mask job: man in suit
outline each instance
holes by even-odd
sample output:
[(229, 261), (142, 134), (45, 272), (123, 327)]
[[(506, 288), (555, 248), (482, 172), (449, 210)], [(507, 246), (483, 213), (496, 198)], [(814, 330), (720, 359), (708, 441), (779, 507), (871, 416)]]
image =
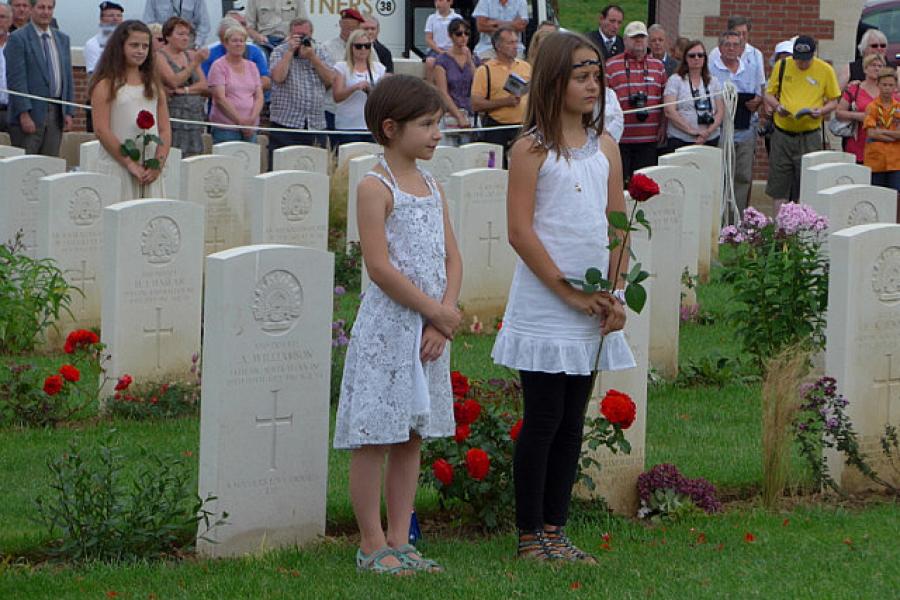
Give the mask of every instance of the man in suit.
[(678, 61), (668, 53), (668, 41), (665, 29), (660, 24), (653, 24), (648, 29), (649, 36), (648, 43), (651, 56), (662, 61), (664, 65), (667, 77), (672, 75), (675, 71), (678, 65)]
[[(31, 23), (15, 31), (9, 38), (4, 51), (9, 90), (72, 102), (74, 89), (69, 36), (51, 27), (56, 0), (31, 0)], [(58, 155), (63, 131), (71, 129), (73, 108), (10, 94), (8, 110), (9, 130), (12, 143), (30, 154)]]
[(605, 61), (612, 56), (623, 53), (625, 49), (623, 38), (618, 33), (624, 21), (624, 11), (619, 5), (611, 4), (604, 7), (599, 14), (599, 27), (597, 31), (588, 32), (588, 37), (599, 47)]

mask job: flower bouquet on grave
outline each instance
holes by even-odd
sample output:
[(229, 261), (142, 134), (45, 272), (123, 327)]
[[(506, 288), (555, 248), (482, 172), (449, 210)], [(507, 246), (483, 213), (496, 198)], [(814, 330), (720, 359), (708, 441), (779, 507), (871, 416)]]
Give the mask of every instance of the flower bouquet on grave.
[[(624, 292), (624, 303), (635, 313), (641, 313), (647, 299), (647, 292), (641, 283), (649, 277), (649, 272), (641, 269), (641, 263), (636, 263), (628, 273), (621, 273), (624, 253), (620, 253), (611, 277), (604, 279), (602, 268), (590, 267), (586, 271), (583, 279), (571, 278), (566, 279), (571, 283), (590, 293), (600, 291), (612, 294), (615, 289), (615, 283), (621, 279), (625, 281)], [(650, 224), (647, 220), (643, 210), (638, 208), (639, 204), (659, 194), (659, 185), (649, 177), (638, 173), (631, 178), (628, 187), (629, 194), (635, 202), (629, 215), (616, 211), (609, 213), (609, 223), (612, 234), (607, 248), (611, 252), (623, 245), (631, 258), (635, 258), (629, 243), (630, 232), (636, 231), (635, 222), (645, 228), (649, 237), (652, 233)], [(636, 363), (622, 331), (615, 331), (603, 337), (600, 344), (594, 370), (622, 370), (635, 367)]]
[[(142, 131), (132, 139), (130, 138), (124, 141), (120, 146), (120, 154), (129, 158), (143, 167), (148, 169), (159, 170), (161, 166), (158, 158), (146, 158), (146, 151), (150, 143), (162, 144), (162, 141), (158, 136), (148, 132), (155, 126), (155, 120), (152, 113), (142, 109), (138, 114), (136, 120), (137, 127)], [(140, 197), (144, 199), (145, 193), (145, 184), (141, 181), (140, 188)]]

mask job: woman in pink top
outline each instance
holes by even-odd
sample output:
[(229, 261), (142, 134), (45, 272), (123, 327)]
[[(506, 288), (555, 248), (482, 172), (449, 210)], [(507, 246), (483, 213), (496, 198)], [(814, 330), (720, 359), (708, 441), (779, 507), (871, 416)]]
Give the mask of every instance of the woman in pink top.
[[(208, 85), (212, 95), (212, 107), (209, 117), (210, 123), (218, 123), (249, 126), (258, 126), (260, 112), (263, 105), (263, 92), (259, 71), (253, 62), (244, 58), (247, 34), (243, 27), (229, 27), (224, 34), (225, 55), (213, 62), (208, 75)], [(256, 141), (256, 131), (252, 129), (236, 129), (212, 127), (212, 137), (214, 143), (229, 141)]]
[(843, 139), (843, 147), (844, 151), (855, 154), (857, 164), (863, 164), (866, 141), (866, 132), (863, 126), (866, 114), (866, 107), (879, 95), (877, 76), (880, 70), (886, 66), (884, 55), (875, 53), (867, 56), (863, 59), (863, 69), (867, 77), (861, 82), (852, 82), (844, 89), (835, 114), (836, 118), (843, 121), (855, 121), (857, 125), (857, 131), (855, 137)]

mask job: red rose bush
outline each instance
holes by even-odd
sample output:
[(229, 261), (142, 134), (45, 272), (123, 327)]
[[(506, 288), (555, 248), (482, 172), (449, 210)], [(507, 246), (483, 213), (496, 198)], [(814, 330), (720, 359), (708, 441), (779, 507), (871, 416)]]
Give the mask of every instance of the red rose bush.
[(636, 406), (628, 394), (610, 388), (599, 402), (599, 416), (585, 419), (585, 429), (582, 454), (579, 464), (578, 481), (593, 492), (597, 488), (593, 479), (601, 470), (598, 449), (602, 446), (607, 448), (613, 453), (630, 454), (631, 446), (625, 436), (625, 431), (635, 423), (637, 413)]
[(422, 478), (437, 488), (442, 508), (462, 510), (463, 517), (472, 519), (486, 529), (493, 529), (507, 524), (513, 512), (512, 459), (514, 446), (523, 422), (517, 417), (520, 411), (521, 391), (517, 381), (507, 380), (471, 381), (461, 373), (455, 371), (450, 375), (454, 398), (453, 408), (456, 425), (454, 437), (428, 441), (423, 447)]

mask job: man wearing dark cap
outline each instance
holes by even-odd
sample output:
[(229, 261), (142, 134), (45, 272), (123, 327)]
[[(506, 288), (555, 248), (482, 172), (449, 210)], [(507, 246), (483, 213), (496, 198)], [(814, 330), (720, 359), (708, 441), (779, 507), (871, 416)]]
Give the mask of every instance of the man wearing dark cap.
[(94, 70), (109, 37), (118, 25), (123, 21), (124, 9), (122, 5), (109, 1), (104, 1), (99, 6), (100, 11), (99, 32), (94, 36), (87, 40), (83, 48), (83, 53), (86, 72), (90, 75)]
[(794, 41), (792, 57), (783, 58), (773, 67), (766, 90), (765, 102), (773, 110), (775, 129), (771, 138), (771, 152), (769, 158), (769, 176), (765, 192), (775, 200), (775, 210), (786, 200), (796, 201), (799, 190), (802, 156), (809, 152), (822, 150), (822, 122), (835, 109), (841, 92), (833, 69), (829, 64), (815, 56), (816, 42), (812, 37), (801, 35)]
[[(346, 42), (350, 34), (361, 26), (365, 19), (360, 12), (352, 8), (340, 10), (340, 35), (325, 42), (324, 49), (332, 65), (345, 60), (346, 48)], [(336, 108), (332, 91), (329, 87), (326, 96), (324, 106), (326, 121), (328, 130), (334, 130), (334, 115)]]

